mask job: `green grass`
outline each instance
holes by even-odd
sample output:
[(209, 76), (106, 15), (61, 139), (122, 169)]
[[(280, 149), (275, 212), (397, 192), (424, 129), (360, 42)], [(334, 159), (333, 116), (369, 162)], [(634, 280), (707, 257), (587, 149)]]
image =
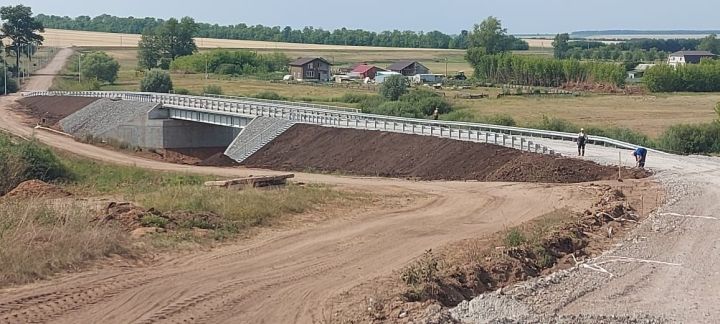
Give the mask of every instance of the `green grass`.
[[(292, 185), (279, 189), (259, 189), (231, 190), (189, 185), (165, 186), (151, 192), (133, 195), (131, 200), (135, 201), (147, 208), (152, 208), (164, 212), (182, 211), (193, 212), (211, 212), (222, 217), (221, 228), (237, 231), (257, 226), (268, 226), (281, 217), (288, 215), (304, 213), (324, 204), (341, 201), (347, 202), (363, 195), (352, 198), (347, 194), (319, 185), (298, 186)], [(182, 227), (209, 227), (202, 224), (186, 224)]]
[(153, 192), (162, 188), (193, 185), (199, 186), (206, 181), (216, 179), (214, 177), (192, 174), (175, 173), (149, 170), (135, 167), (114, 165), (85, 159), (66, 153), (60, 154), (62, 163), (72, 176), (66, 181), (67, 190), (77, 194), (122, 194), (130, 196), (145, 193)]

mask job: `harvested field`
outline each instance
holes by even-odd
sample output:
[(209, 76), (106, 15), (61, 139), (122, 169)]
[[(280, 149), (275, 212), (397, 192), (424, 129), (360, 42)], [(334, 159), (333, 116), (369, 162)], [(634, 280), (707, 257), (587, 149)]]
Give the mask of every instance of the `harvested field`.
[[(512, 182), (571, 183), (617, 179), (618, 169), (614, 167), (602, 166), (593, 162), (524, 152), (490, 144), (467, 142), (433, 137), (364, 130), (329, 128), (311, 125), (295, 125), (272, 142), (243, 162), (244, 166), (291, 171), (314, 170), (324, 172), (336, 172), (370, 176), (410, 178), (425, 180), (466, 180)], [(623, 169), (623, 178), (643, 178), (649, 176), (648, 171)]]
[(19, 100), (20, 105), (19, 110), (32, 118), (32, 122), (40, 122), (44, 117), (45, 121), (44, 125), (52, 127), (57, 125), (60, 120), (70, 115), (96, 101), (98, 98), (76, 97), (54, 96), (40, 96), (38, 97), (26, 97)]

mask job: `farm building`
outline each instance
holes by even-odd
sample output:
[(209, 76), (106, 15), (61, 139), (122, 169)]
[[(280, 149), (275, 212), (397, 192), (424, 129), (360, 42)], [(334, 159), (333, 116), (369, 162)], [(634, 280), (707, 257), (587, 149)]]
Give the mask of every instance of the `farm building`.
[(695, 64), (700, 63), (701, 59), (708, 58), (712, 59), (718, 56), (708, 51), (679, 51), (669, 55), (667, 63), (673, 66), (688, 64)]
[(405, 76), (413, 76), (417, 74), (428, 74), (430, 73), (429, 69), (420, 63), (416, 61), (399, 61), (387, 67), (387, 70), (399, 73)]
[(368, 78), (371, 79), (375, 79), (375, 77), (378, 71), (385, 71), (385, 70), (376, 66), (372, 65), (363, 64), (355, 67), (355, 68), (350, 72), (356, 74), (362, 79)]
[(331, 63), (321, 57), (317, 57), (313, 58), (300, 58), (290, 63), (289, 62), (290, 69), (290, 73), (295, 80), (302, 81), (326, 82), (330, 80), (331, 75), (330, 71)]
[(401, 75), (400, 73), (392, 71), (378, 71), (375, 78), (375, 82), (378, 84), (380, 84), (384, 82), (386, 78), (395, 75)]
[(638, 64), (633, 70), (629, 71), (628, 72), (628, 79), (638, 79), (643, 77), (646, 70), (651, 67), (655, 65), (656, 64)]
[(435, 83), (440, 82), (442, 81), (444, 76), (440, 74), (417, 74), (411, 77), (412, 82), (416, 84), (429, 83)]

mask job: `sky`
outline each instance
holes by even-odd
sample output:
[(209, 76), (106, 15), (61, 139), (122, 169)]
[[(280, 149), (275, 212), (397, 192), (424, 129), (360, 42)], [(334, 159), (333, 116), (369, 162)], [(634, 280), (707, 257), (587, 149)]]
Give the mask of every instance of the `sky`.
[(455, 34), (464, 29), (468, 29), (488, 16), (498, 17), (511, 34), (550, 34), (583, 30), (632, 29), (653, 30), (685, 29), (690, 30), (720, 30), (720, 0), (697, 0), (686, 2), (659, 0), (542, 0), (516, 0), (494, 1), (470, 0), (362, 0), (358, 1), (338, 0), (204, 0), (200, 1), (184, 0), (84, 0), (2, 0), (0, 5), (21, 4), (32, 7), (34, 13), (50, 14), (74, 17), (80, 15), (94, 16), (107, 13), (114, 16), (155, 17), (162, 18), (190, 16), (199, 22), (217, 23), (223, 25), (244, 23), (252, 25), (259, 24), (270, 26), (290, 26), (294, 28), (309, 26), (333, 29), (342, 27), (377, 31), (398, 29), (402, 30), (425, 31), (439, 30), (445, 33)]

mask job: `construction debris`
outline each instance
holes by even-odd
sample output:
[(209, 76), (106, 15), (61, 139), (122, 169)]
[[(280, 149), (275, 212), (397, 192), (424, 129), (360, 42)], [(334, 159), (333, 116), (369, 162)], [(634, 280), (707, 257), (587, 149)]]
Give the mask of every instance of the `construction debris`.
[(212, 187), (217, 187), (242, 190), (249, 187), (254, 188), (258, 187), (277, 186), (281, 186), (286, 185), (288, 179), (294, 177), (294, 174), (282, 174), (284, 175), (270, 176), (252, 176), (241, 178), (218, 181), (209, 181), (204, 183), (205, 186)]

